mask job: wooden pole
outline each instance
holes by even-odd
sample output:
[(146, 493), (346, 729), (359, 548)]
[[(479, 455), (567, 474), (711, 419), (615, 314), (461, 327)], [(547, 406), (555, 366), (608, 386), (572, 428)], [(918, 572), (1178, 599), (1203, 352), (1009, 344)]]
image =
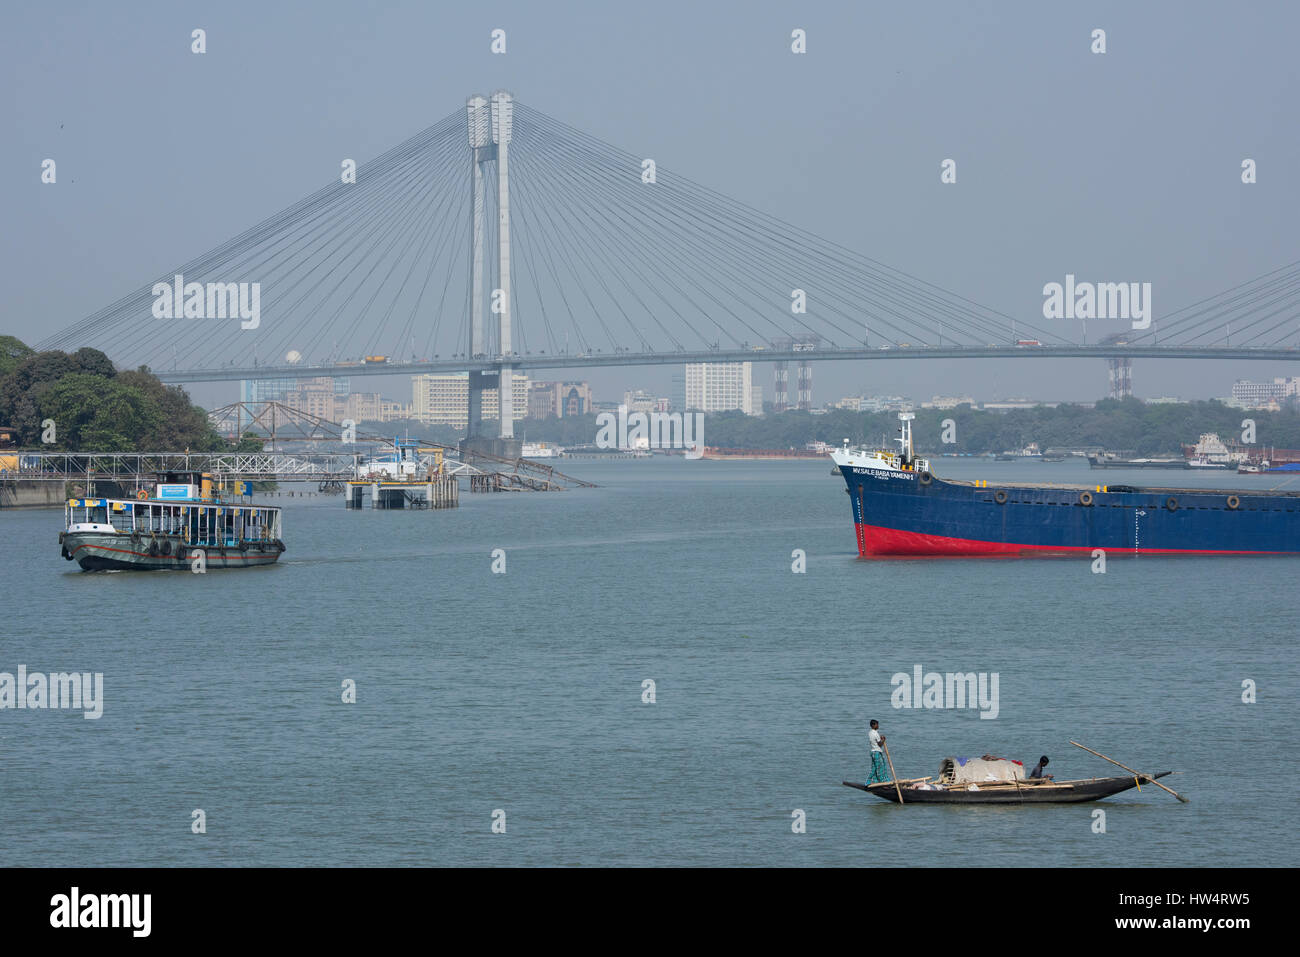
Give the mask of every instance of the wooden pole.
[(882, 740), (882, 744), (889, 768), (891, 774), (891, 778), (895, 784), (900, 806), (904, 803), (903, 797), (901, 791), (901, 787), (895, 774), (888, 748), (886, 742)]
[(1182, 803), (1189, 803), (1189, 799), (1185, 797), (1151, 777), (1136, 771), (1102, 754), (1084, 746), (1070, 739), (1071, 744), (1097, 756), (1133, 774), (1139, 779), (1144, 779), (1174, 796)]

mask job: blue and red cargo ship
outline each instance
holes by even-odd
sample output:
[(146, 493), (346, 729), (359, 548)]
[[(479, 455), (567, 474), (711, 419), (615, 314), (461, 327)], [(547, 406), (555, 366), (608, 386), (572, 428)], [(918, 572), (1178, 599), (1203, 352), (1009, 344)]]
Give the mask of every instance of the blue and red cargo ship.
[(1231, 491), (1115, 485), (1077, 486), (1054, 484), (1000, 485), (982, 481), (941, 480), (933, 474), (928, 460), (914, 456), (910, 413), (903, 413), (899, 452), (845, 447), (831, 452), (851, 497), (859, 556), (1040, 556), (1080, 554), (1103, 548), (1108, 554), (1173, 554), (1258, 555), (1300, 554), (1300, 492)]

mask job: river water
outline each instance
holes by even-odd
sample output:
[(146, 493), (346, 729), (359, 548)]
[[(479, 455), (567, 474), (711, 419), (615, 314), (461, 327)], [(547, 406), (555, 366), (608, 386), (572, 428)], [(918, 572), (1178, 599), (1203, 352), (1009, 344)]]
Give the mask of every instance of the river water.
[[(620, 462), (568, 461), (561, 467), (601, 487), (553, 494), (462, 495), (457, 511), (347, 512), (340, 497), (283, 498), (287, 552), (274, 568), (193, 573), (83, 573), (59, 558), (60, 511), (0, 512), (7, 619), (0, 642), (0, 671), (103, 673), (103, 716), (95, 721), (69, 710), (0, 710), (0, 865), (747, 864), (772, 865), (1293, 865), (1297, 775), (1290, 750), (1300, 684), (1295, 648), (1298, 558), (1113, 558), (1102, 575), (1083, 559), (858, 561), (848, 499), (829, 462), (719, 462), (658, 459)], [(1097, 804), (1017, 808), (897, 807), (839, 784), (867, 776), (866, 722), (879, 718), (900, 778), (934, 774), (943, 756), (992, 753), (1032, 762), (1046, 753), (1059, 780), (1124, 773), (1067, 743), (1072, 738), (1143, 771), (1181, 770), (1165, 782), (1192, 799), (1184, 805), (1150, 785)], [(940, 474), (968, 478), (1250, 487), (1279, 477), (1089, 471), (1079, 465), (942, 460)], [(998, 710), (891, 707), (892, 675), (923, 671), (998, 673)], [(1246, 680), (1257, 685), (1257, 703), (1242, 703)], [(355, 682), (356, 703), (342, 702), (344, 681)], [(792, 572), (794, 549), (806, 554), (806, 571)], [(505, 573), (493, 573), (494, 549), (504, 550)], [(202, 809), (206, 833), (193, 833), (194, 810)]]

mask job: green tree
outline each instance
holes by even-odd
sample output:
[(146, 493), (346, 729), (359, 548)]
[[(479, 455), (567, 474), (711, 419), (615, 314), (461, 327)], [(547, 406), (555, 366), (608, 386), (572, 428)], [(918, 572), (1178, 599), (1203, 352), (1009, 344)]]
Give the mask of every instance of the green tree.
[(143, 367), (137, 371), (118, 373), (107, 356), (99, 350), (84, 347), (71, 354), (58, 351), (35, 352), (13, 337), (0, 337), (0, 424), (14, 426), (20, 446), (41, 445), (43, 420), (54, 420), (58, 448), (79, 451), (171, 451), (175, 450), (214, 451), (227, 449), (227, 444), (211, 425), (204, 410), (193, 405), (183, 388), (165, 385)]
[(264, 451), (265, 447), (265, 439), (253, 433), (249, 432), (244, 434), (234, 448), (235, 452), (258, 453)]
[(76, 373), (65, 376), (41, 393), (40, 414), (56, 423), (57, 448), (81, 451), (118, 451), (136, 448), (140, 436), (157, 427), (161, 412), (156, 401), (141, 390), (117, 381), (86, 373)]
[(0, 336), (0, 376), (7, 376), (22, 360), (35, 353), (34, 351), (14, 336)]

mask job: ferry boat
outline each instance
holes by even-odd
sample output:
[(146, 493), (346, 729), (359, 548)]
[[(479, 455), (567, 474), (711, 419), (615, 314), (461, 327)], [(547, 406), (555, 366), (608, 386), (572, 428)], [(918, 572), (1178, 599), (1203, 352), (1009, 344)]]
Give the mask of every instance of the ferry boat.
[(1251, 450), (1247, 447), (1236, 445), (1231, 447), (1221, 439), (1217, 433), (1202, 433), (1194, 446), (1184, 445), (1183, 450), (1189, 468), (1227, 469), (1249, 459)]
[(1145, 487), (1122, 485), (1007, 484), (939, 479), (928, 460), (914, 455), (910, 413), (901, 413), (899, 451), (843, 447), (830, 453), (851, 498), (859, 556), (962, 556), (977, 557), (1071, 555), (1102, 549), (1111, 554), (1300, 554), (1300, 491), (1281, 492)]
[(522, 443), (521, 457), (529, 459), (546, 458), (557, 457), (564, 449), (544, 443), (526, 443)]
[(113, 569), (157, 570), (162, 569), (188, 570), (200, 551), (206, 568), (232, 568), (275, 563), (286, 548), (281, 539), (281, 508), (224, 501), (213, 485), (211, 474), (192, 472), (158, 472), (153, 490), (142, 489), (134, 499), (74, 498), (66, 501), (66, 529), (58, 535), (62, 556), (87, 571)]

